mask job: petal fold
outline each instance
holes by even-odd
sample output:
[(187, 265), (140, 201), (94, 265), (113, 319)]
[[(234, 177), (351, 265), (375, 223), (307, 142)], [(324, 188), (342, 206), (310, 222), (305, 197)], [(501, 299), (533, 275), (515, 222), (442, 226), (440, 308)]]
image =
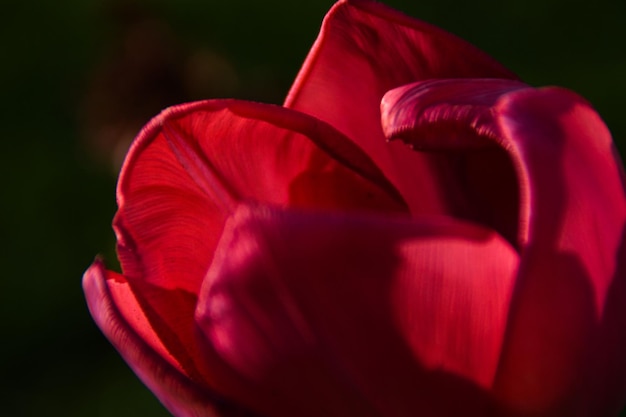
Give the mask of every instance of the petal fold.
[(399, 138), (416, 150), (451, 151), (458, 150), (462, 151), (490, 146), (494, 146), (499, 134), (493, 121), (492, 108), (503, 94), (531, 87), (521, 82), (502, 79), (447, 79), (413, 83), (391, 90), (385, 94), (381, 103), (381, 122), (385, 136), (390, 139)]

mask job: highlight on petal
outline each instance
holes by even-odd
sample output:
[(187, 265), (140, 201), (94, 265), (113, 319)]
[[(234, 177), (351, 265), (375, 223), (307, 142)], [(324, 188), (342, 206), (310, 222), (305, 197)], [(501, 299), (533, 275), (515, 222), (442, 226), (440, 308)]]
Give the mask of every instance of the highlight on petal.
[(382, 97), (388, 90), (414, 82), (437, 78), (468, 78), (487, 77), (517, 80), (516, 76), (474, 46), (440, 29), (402, 14), (374, 1), (343, 0), (337, 3), (326, 16), (320, 34), (306, 60), (285, 102), (285, 106), (307, 113), (331, 124), (363, 148), (402, 194), (414, 213), (430, 213), (449, 214), (449, 195), (440, 190), (447, 190), (447, 182), (439, 173), (439, 158), (434, 154), (427, 155), (411, 152), (400, 144), (386, 144), (379, 122), (379, 108)]
[(86, 272), (83, 279), (83, 285), (89, 309), (96, 323), (132, 369), (170, 412), (179, 417), (208, 417), (218, 415), (229, 416), (253, 416), (239, 406), (228, 402), (214, 393), (202, 389), (200, 385), (190, 380), (183, 374), (173, 358), (167, 354), (147, 322), (123, 276), (106, 270), (101, 260), (97, 260)]
[[(624, 251), (624, 227), (626, 223), (626, 201), (620, 163), (615, 158), (610, 134), (599, 117), (585, 101), (573, 93), (559, 88), (532, 89), (499, 80), (448, 80), (427, 82), (405, 87), (389, 93), (383, 106), (383, 123), (389, 135), (418, 146), (463, 149), (464, 141), (476, 152), (484, 152), (490, 141), (508, 155), (510, 166), (514, 168), (520, 205), (517, 243), (521, 257), (503, 353), (494, 390), (502, 401), (522, 413), (546, 415), (610, 415), (609, 410), (617, 409), (624, 398), (626, 363), (615, 354), (617, 345), (626, 350), (626, 322), (620, 318), (626, 314)], [(459, 135), (456, 126), (461, 123), (474, 133)], [(621, 371), (611, 370), (610, 362), (615, 362)], [(482, 223), (492, 225), (487, 217), (479, 217)], [(506, 237), (506, 230), (495, 227)], [(489, 213), (488, 206), (477, 204)], [(480, 85), (482, 93), (473, 90)]]
[(200, 295), (196, 316), (200, 328), (223, 360), (255, 389), (224, 393), (266, 416), (390, 416), (486, 415), (496, 409), (487, 392), (495, 377), (518, 260), (516, 251), (505, 241), (488, 229), (451, 219), (433, 218), (412, 221), (398, 218), (286, 211), (264, 207), (241, 207), (228, 222)]

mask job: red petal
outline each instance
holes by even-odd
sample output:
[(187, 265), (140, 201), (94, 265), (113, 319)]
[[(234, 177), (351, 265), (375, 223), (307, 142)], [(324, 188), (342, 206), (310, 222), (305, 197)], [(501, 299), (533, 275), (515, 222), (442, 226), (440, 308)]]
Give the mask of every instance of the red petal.
[(252, 415), (227, 402), (213, 393), (194, 383), (181, 373), (175, 359), (168, 354), (154, 333), (124, 277), (113, 272), (106, 271), (102, 262), (97, 260), (86, 272), (83, 279), (83, 285), (89, 309), (96, 323), (132, 369), (152, 391), (169, 411), (180, 417), (190, 417), (215, 416), (217, 412), (225, 416), (235, 416)]
[[(626, 394), (626, 363), (616, 346), (626, 350), (626, 304), (623, 229), (626, 222), (626, 205), (620, 162), (616, 160), (610, 134), (598, 116), (583, 99), (563, 89), (520, 89), (518, 85), (497, 80), (451, 80), (427, 82), (395, 90), (386, 97), (383, 118), (387, 133), (417, 146), (451, 148), (476, 147), (490, 141), (507, 152), (517, 173), (517, 191), (520, 195), (518, 241), (522, 256), (504, 352), (495, 389), (506, 402), (521, 412), (560, 415), (604, 415), (603, 410), (618, 409)], [(475, 204), (483, 210), (489, 209), (474, 197)]]
[(270, 416), (401, 416), (482, 415), (493, 406), (483, 390), (492, 384), (503, 338), (518, 254), (499, 236), (483, 228), (441, 218), (413, 221), (388, 218), (309, 214), (275, 210), (242, 208), (230, 219), (201, 293), (197, 315), (199, 325), (225, 362), (249, 382), (249, 387), (232, 387), (228, 395)]
[[(402, 210), (402, 201), (393, 188), (365, 155), (340, 134), (328, 126), (307, 116), (274, 106), (232, 101), (209, 101), (190, 104), (169, 109), (153, 120), (140, 134), (125, 163), (118, 188), (119, 210), (115, 221), (120, 259), (124, 273), (131, 279), (140, 279), (167, 289), (178, 288), (196, 294), (208, 266), (225, 218), (240, 200), (255, 200), (273, 204), (302, 206), (314, 208)], [(332, 148), (335, 160), (315, 144)]]
[[(119, 210), (114, 224), (118, 237), (118, 251), (123, 270), (151, 327), (166, 351), (188, 377), (212, 385), (216, 384), (216, 376), (205, 371), (203, 348), (195, 337), (193, 315), (200, 286), (210, 264), (226, 218), (241, 200), (257, 200), (275, 204), (321, 208), (402, 210), (401, 199), (393, 195), (394, 190), (366, 156), (332, 128), (307, 116), (274, 106), (232, 101), (211, 101), (189, 104), (169, 109), (156, 118), (143, 130), (127, 157), (118, 186)], [(324, 152), (316, 142), (336, 148), (335, 154), (347, 167)]]
[(386, 144), (379, 124), (380, 102), (385, 92), (405, 84), (433, 78), (452, 78), (485, 77), (516, 79), (514, 75), (474, 46), (438, 28), (408, 17), (377, 2), (348, 0), (338, 2), (326, 16), (319, 36), (286, 100), (286, 106), (312, 115), (331, 124), (361, 146), (400, 191), (414, 213), (421, 212), (441, 213), (447, 211), (448, 201), (440, 192), (446, 185), (438, 186), (439, 176), (436, 172), (438, 161), (435, 155), (423, 155), (408, 151), (399, 144)]

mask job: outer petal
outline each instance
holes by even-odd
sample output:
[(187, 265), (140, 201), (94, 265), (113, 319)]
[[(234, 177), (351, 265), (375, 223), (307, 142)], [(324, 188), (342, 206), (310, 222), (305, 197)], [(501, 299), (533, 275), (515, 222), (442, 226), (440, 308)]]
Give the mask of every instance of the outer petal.
[[(598, 116), (583, 99), (563, 89), (520, 89), (513, 85), (505, 86), (499, 81), (456, 80), (405, 87), (386, 96), (383, 118), (388, 134), (417, 145), (424, 137), (429, 147), (436, 146), (435, 136), (439, 137), (443, 147), (461, 147), (465, 137), (470, 148), (489, 140), (506, 150), (517, 173), (520, 198), (518, 241), (522, 256), (503, 354), (495, 387), (501, 399), (523, 413), (566, 416), (615, 415), (626, 395), (626, 361), (622, 358), (626, 345), (626, 312), (624, 228), (626, 220), (626, 204), (620, 162), (616, 159), (609, 132)], [(461, 123), (474, 131), (473, 135), (456, 135), (454, 126)], [(462, 94), (472, 89), (472, 85), (483, 87), (480, 94)], [(441, 97), (440, 103), (428, 99), (434, 96)], [(442, 89), (434, 93), (429, 87)]]
[(511, 245), (489, 230), (448, 219), (432, 218), (416, 221), (379, 217), (326, 215), (243, 207), (229, 221), (198, 301), (197, 319), (201, 330), (223, 360), (249, 382), (245, 385), (231, 385), (224, 393), (263, 414), (274, 416), (422, 416), (495, 415), (496, 410), (483, 389), (493, 384), (518, 257)]
[(333, 125), (361, 146), (400, 191), (414, 213), (423, 212), (437, 213), (448, 212), (450, 194), (441, 192), (447, 188), (446, 178), (439, 173), (439, 159), (434, 155), (426, 155), (410, 152), (398, 144), (386, 144), (379, 123), (379, 103), (386, 91), (411, 82), (435, 78), (489, 77), (515, 79), (514, 75), (474, 46), (433, 26), (408, 17), (374, 1), (344, 0), (338, 2), (326, 16), (319, 36), (285, 101), (286, 106), (312, 115)]
[(98, 260), (84, 274), (83, 285), (89, 309), (96, 323), (132, 369), (159, 399), (168, 410), (178, 417), (253, 416), (239, 406), (228, 402), (187, 378), (180, 370), (174, 359), (165, 352), (162, 345), (152, 330), (123, 276), (106, 270), (102, 262)]
[[(196, 360), (204, 354), (195, 337), (192, 317), (201, 283), (210, 264), (226, 218), (240, 200), (253, 200), (280, 205), (299, 206), (320, 209), (330, 208), (346, 210), (403, 210), (403, 201), (373, 164), (360, 150), (334, 129), (308, 116), (274, 106), (234, 101), (207, 101), (171, 108), (156, 118), (142, 131), (127, 157), (118, 186), (119, 211), (113, 224), (118, 236), (118, 252), (123, 271), (138, 298), (142, 309), (170, 355), (181, 365), (187, 376), (212, 383), (214, 378), (205, 372)], [(322, 150), (332, 147), (333, 156)]]

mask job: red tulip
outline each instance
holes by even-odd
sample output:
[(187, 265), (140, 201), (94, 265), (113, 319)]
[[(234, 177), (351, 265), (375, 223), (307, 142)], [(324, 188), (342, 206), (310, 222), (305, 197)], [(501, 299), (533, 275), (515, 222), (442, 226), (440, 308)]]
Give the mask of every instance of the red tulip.
[(561, 88), (532, 89), (479, 50), (452, 35), (370, 1), (342, 0), (327, 15), (320, 34), (283, 107), (232, 100), (213, 100), (172, 107), (153, 119), (140, 133), (126, 158), (118, 184), (118, 211), (114, 222), (123, 274), (107, 271), (99, 259), (85, 273), (84, 286), (90, 310), (101, 329), (137, 374), (175, 416), (351, 417), (458, 416), (616, 416), (626, 397), (626, 199), (620, 163), (605, 125), (585, 100)]

